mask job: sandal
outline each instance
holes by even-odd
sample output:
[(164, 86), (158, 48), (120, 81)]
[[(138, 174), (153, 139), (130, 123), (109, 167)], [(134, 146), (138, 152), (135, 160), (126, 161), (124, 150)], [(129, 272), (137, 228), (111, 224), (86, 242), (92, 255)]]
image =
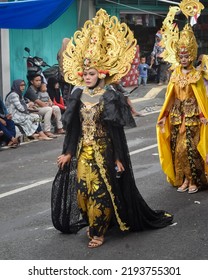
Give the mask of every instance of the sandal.
[(133, 112), (132, 115), (134, 117), (144, 117), (144, 115), (138, 112)]
[(45, 136), (39, 136), (37, 139), (39, 140), (48, 141), (52, 140), (52, 138)]
[(98, 236), (94, 236), (90, 242), (88, 244), (88, 248), (96, 248), (102, 245), (103, 245), (104, 241), (104, 237), (103, 236), (99, 237)]
[(13, 148), (17, 148), (20, 144), (20, 137), (15, 138), (13, 137), (7, 145), (8, 147)]
[(187, 179), (185, 179), (185, 180), (181, 186), (176, 190), (179, 192), (186, 192), (189, 188), (189, 183)]
[(50, 132), (44, 132), (45, 135), (50, 138), (57, 138), (57, 136)]
[(191, 185), (188, 190), (188, 193), (191, 194), (198, 192), (199, 189), (198, 188), (196, 185)]
[(62, 128), (60, 129), (58, 129), (56, 133), (57, 134), (65, 134), (65, 130)]
[(9, 142), (7, 146), (11, 148), (17, 148), (18, 146), (18, 144), (11, 141), (12, 142)]

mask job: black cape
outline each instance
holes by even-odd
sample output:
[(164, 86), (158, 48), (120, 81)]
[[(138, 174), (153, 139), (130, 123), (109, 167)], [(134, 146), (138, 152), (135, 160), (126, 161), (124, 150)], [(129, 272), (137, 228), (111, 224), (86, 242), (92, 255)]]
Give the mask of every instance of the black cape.
[[(110, 181), (115, 199), (115, 202), (120, 219), (126, 226), (129, 231), (138, 231), (148, 229), (161, 228), (171, 224), (174, 216), (162, 210), (152, 210), (144, 200), (137, 188), (134, 177), (128, 148), (124, 128), (126, 126), (132, 127), (136, 126), (135, 122), (131, 114), (130, 108), (123, 94), (109, 88), (102, 96), (104, 107), (101, 121), (105, 123), (112, 145), (109, 144), (105, 156)], [(81, 104), (82, 89), (77, 89), (72, 95), (67, 109), (64, 115), (64, 127), (66, 130), (66, 134), (63, 146), (63, 153), (71, 152), (73, 160), (69, 166), (64, 169), (65, 171), (59, 170), (53, 183), (52, 192), (52, 218), (54, 226), (59, 230), (63, 232), (76, 232), (87, 223), (81, 219), (78, 207), (76, 203), (76, 152), (81, 130), (79, 111)], [(117, 179), (115, 175), (115, 158), (120, 160), (123, 164), (125, 169), (120, 179)], [(60, 175), (64, 173), (67, 178), (67, 182), (62, 180), (62, 188), (60, 188)], [(65, 190), (62, 189), (65, 185)], [(115, 218), (115, 221), (119, 219)]]

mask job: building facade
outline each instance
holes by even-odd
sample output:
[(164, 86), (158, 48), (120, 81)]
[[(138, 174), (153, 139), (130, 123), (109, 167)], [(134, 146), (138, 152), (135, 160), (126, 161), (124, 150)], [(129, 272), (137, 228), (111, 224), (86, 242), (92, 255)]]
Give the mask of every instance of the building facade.
[[(140, 51), (148, 57), (154, 44), (155, 34), (161, 27), (164, 19), (169, 9), (170, 3), (165, 3), (158, 0), (114, 0), (110, 1), (104, 0), (74, 0), (66, 12), (59, 17), (56, 21), (46, 28), (33, 30), (15, 29), (0, 29), (0, 95), (5, 96), (10, 89), (11, 81), (19, 78), (26, 79), (26, 58), (27, 54), (24, 50), (25, 47), (30, 48), (32, 56), (40, 56), (50, 65), (57, 64), (57, 53), (61, 45), (62, 39), (66, 37), (71, 37), (77, 29), (82, 27), (84, 23), (87, 19), (91, 19), (100, 8), (105, 9), (111, 16), (116, 15), (122, 22), (126, 22), (134, 33), (140, 47)], [(208, 54), (208, 0), (200, 1), (206, 6), (198, 20), (198, 24), (194, 26), (195, 33), (199, 46), (199, 54), (203, 53)], [(5, 0), (0, 2), (10, 2)]]

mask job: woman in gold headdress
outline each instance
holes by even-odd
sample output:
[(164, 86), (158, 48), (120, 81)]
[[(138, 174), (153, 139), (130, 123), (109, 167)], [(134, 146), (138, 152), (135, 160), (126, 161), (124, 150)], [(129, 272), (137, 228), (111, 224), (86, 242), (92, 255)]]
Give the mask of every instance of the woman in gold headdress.
[(163, 170), (167, 176), (168, 180), (172, 185), (178, 187), (177, 192), (187, 192), (192, 194), (196, 192), (207, 185), (206, 175), (205, 177), (208, 149), (208, 129), (207, 125), (208, 115), (208, 100), (206, 96), (206, 90), (200, 72), (193, 67), (193, 63), (197, 55), (197, 44), (194, 34), (190, 25), (186, 24), (184, 28), (180, 33), (180, 39), (175, 43), (176, 49), (176, 59), (179, 64), (172, 73), (166, 94), (166, 98), (157, 122), (157, 133), (160, 159)]
[(115, 221), (122, 231), (136, 231), (151, 228), (160, 228), (170, 224), (174, 217), (164, 211), (154, 211), (148, 206), (141, 196), (135, 184), (126, 140), (124, 132), (124, 126), (134, 127), (135, 123), (131, 114), (131, 110), (123, 94), (117, 91), (112, 87), (105, 87), (106, 84), (110, 84), (119, 80), (129, 71), (135, 52), (136, 41), (130, 29), (123, 23), (119, 23), (116, 17), (111, 17), (102, 9), (97, 12), (95, 19), (86, 22), (82, 30), (75, 33), (74, 38), (75, 44), (70, 41), (63, 55), (63, 64), (65, 80), (80, 87), (75, 90), (70, 98), (69, 105), (64, 115), (64, 121), (66, 132), (62, 154), (57, 158), (58, 165), (62, 168), (75, 157), (77, 161), (77, 173), (76, 182), (78, 206), (83, 217), (89, 225), (87, 232), (90, 239), (88, 247), (95, 248), (103, 244), (105, 234), (111, 222)]

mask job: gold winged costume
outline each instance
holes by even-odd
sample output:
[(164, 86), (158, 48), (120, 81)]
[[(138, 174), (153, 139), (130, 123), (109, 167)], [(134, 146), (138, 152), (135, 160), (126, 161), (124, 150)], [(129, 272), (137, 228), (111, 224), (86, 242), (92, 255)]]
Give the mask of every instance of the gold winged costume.
[[(165, 116), (165, 121), (162, 125), (157, 125), (157, 136), (160, 161), (163, 171), (167, 175), (167, 179), (172, 185), (177, 187), (181, 186), (186, 178), (190, 185), (198, 186), (193, 191), (189, 191), (191, 194), (207, 184), (205, 173), (207, 168), (206, 164), (208, 151), (208, 128), (205, 121), (208, 119), (208, 101), (201, 73), (193, 67), (193, 63), (197, 55), (197, 43), (192, 29), (190, 25), (186, 24), (181, 33), (174, 23), (170, 29), (170, 33), (168, 36), (168, 30), (165, 25), (166, 21), (170, 26), (173, 16), (170, 20), (166, 19), (162, 29), (165, 34), (165, 39), (164, 43), (167, 47), (164, 53), (164, 59), (172, 63), (174, 70), (170, 78), (166, 93), (165, 101), (163, 105), (158, 120), (159, 124)], [(198, 1), (182, 1), (179, 5), (180, 9), (187, 17), (199, 12), (204, 6)], [(183, 71), (183, 67), (180, 64), (180, 56), (188, 55), (190, 64), (187, 70)], [(189, 190), (187, 185), (182, 191)], [(202, 123), (202, 117), (205, 123)], [(178, 11), (178, 6), (175, 10)]]

